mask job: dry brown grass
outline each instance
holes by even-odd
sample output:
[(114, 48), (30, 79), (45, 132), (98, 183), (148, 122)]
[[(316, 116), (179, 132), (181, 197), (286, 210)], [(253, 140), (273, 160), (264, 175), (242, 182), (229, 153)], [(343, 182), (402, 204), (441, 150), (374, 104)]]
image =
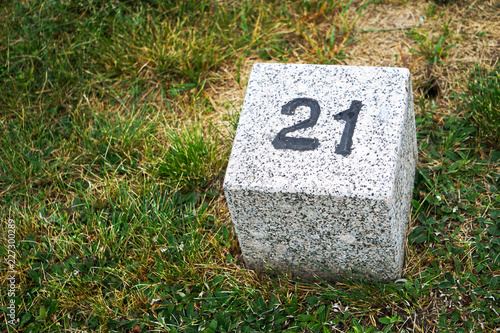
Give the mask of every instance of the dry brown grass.
[[(449, 104), (451, 95), (455, 93), (461, 93), (475, 63), (489, 70), (498, 62), (500, 51), (500, 10), (496, 0), (488, 1), (460, 1), (454, 4), (438, 5), (431, 1), (394, 1), (379, 3), (368, 7), (358, 21), (351, 34), (356, 36), (356, 42), (344, 46), (344, 51), (348, 58), (339, 60), (341, 65), (403, 67), (410, 68), (414, 85), (415, 101), (425, 94), (425, 86), (432, 82), (437, 88), (436, 103), (449, 111), (458, 111), (457, 105)], [(216, 111), (211, 117), (219, 118), (230, 109), (239, 110), (243, 102), (247, 81), (253, 64), (266, 61), (254, 56), (243, 59), (239, 72), (236, 63), (225, 63), (214, 75), (215, 81), (209, 84), (206, 93)], [(450, 33), (449, 41), (457, 45), (450, 49), (446, 58), (436, 65), (429, 65), (422, 55), (411, 52), (410, 49), (418, 50), (418, 43), (409, 34), (414, 28), (430, 37), (438, 37), (447, 22)], [(345, 16), (354, 18), (362, 2), (357, 1), (347, 12)], [(300, 57), (293, 58), (293, 53), (289, 63), (304, 62)], [(323, 26), (325, 36), (327, 27)], [(433, 6), (436, 12), (431, 13)], [(236, 80), (241, 75), (241, 81)]]

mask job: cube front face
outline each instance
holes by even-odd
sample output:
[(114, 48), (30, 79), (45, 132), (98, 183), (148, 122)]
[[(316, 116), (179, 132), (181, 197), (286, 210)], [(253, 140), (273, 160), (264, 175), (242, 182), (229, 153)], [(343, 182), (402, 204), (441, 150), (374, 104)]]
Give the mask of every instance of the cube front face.
[(416, 144), (410, 74), (407, 69), (281, 64), (255, 64), (252, 71), (224, 183), (224, 187), (229, 207), (245, 260), (249, 268), (261, 271), (271, 268), (286, 271), (307, 278), (318, 276), (329, 280), (334, 277), (324, 269), (340, 276), (350, 270), (356, 270), (372, 280), (391, 280), (400, 276), (404, 257), (404, 239), (407, 226), (415, 166)]
[(343, 277), (353, 271), (358, 272), (370, 279), (390, 280), (398, 269), (394, 255), (397, 250), (392, 237), (388, 208), (383, 201), (376, 201), (368, 199), (344, 198), (292, 193), (262, 193), (251, 191), (227, 191), (226, 194), (238, 237), (248, 268), (262, 273), (270, 269), (285, 272), (307, 279), (312, 279), (316, 276), (326, 280), (332, 280), (334, 276)]

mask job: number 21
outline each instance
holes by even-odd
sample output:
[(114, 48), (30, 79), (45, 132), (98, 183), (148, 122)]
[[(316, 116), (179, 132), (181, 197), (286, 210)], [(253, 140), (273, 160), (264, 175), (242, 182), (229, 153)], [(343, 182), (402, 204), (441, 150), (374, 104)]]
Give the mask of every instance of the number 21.
[[(314, 150), (319, 146), (319, 140), (315, 138), (287, 137), (286, 134), (302, 129), (313, 127), (317, 123), (321, 110), (319, 104), (315, 99), (309, 98), (296, 98), (285, 104), (282, 108), (281, 113), (287, 115), (293, 115), (297, 107), (302, 106), (306, 106), (310, 108), (310, 117), (303, 121), (292, 126), (284, 128), (279, 132), (272, 142), (275, 149), (288, 149), (301, 151)], [(333, 116), (335, 120), (341, 120), (346, 121), (340, 142), (335, 149), (335, 153), (345, 156), (351, 154), (352, 139), (359, 112), (363, 105), (361, 101), (353, 100), (349, 108)]]

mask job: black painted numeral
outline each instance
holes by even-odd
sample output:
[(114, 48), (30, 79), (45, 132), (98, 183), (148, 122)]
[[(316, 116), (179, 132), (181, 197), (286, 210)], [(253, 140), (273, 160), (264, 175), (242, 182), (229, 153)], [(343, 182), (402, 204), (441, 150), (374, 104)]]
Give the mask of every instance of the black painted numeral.
[[(315, 138), (287, 137), (286, 134), (302, 129), (312, 127), (316, 124), (321, 111), (319, 103), (315, 100), (311, 98), (296, 98), (285, 104), (282, 108), (281, 113), (287, 115), (293, 115), (298, 106), (306, 106), (310, 108), (310, 117), (299, 123), (289, 127), (283, 128), (277, 135), (272, 142), (275, 149), (288, 149), (300, 151), (315, 150), (319, 145), (319, 140)], [(342, 120), (346, 122), (342, 134), (340, 142), (335, 149), (335, 153), (345, 156), (348, 156), (351, 152), (353, 134), (359, 113), (363, 105), (361, 101), (353, 100), (349, 109), (341, 112), (334, 116), (334, 120)]]
[(363, 105), (361, 101), (353, 100), (349, 108), (335, 115), (334, 118), (336, 120), (342, 120), (346, 121), (339, 145), (337, 145), (335, 152), (344, 156), (351, 154), (352, 139), (354, 132), (355, 126), (357, 121), (358, 115)]
[(314, 126), (317, 122), (320, 112), (320, 108), (319, 104), (316, 100), (309, 98), (297, 98), (285, 104), (282, 108), (281, 113), (288, 115), (293, 115), (297, 107), (302, 106), (306, 106), (310, 108), (310, 117), (307, 119), (299, 123), (289, 127), (283, 128), (276, 136), (272, 143), (275, 149), (289, 149), (301, 151), (314, 150), (319, 146), (319, 140), (315, 138), (288, 137), (287, 134), (298, 130), (308, 128)]

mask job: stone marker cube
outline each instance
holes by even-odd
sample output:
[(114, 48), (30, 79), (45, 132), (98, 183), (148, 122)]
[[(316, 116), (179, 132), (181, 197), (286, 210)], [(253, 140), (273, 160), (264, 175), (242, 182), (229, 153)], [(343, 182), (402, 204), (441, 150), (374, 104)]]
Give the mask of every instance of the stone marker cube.
[(408, 69), (395, 68), (285, 64), (255, 64), (252, 70), (224, 182), (224, 189), (231, 215), (247, 267), (260, 272), (275, 270), (308, 279), (320, 278), (330, 280), (348, 277), (355, 273), (369, 280), (384, 281), (395, 280), (401, 276), (404, 260), (404, 250), (416, 164), (417, 152), (411, 78)]

